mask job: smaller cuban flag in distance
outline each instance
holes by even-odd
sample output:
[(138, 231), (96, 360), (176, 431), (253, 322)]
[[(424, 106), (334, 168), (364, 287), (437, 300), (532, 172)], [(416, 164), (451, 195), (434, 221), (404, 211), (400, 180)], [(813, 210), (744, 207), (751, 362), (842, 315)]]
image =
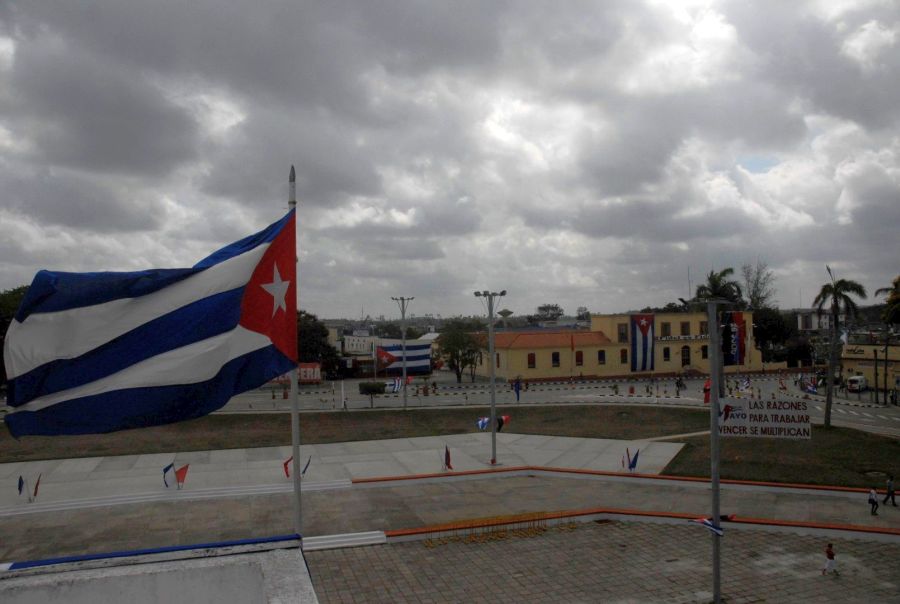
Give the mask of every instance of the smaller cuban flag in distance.
[(637, 314), (631, 316), (631, 372), (654, 371), (654, 314)]
[(222, 248), (189, 269), (157, 269), (135, 272), (64, 273), (42, 270), (36, 275), (9, 328), (4, 347), (4, 360), (9, 382), (8, 405), (14, 409), (4, 419), (13, 436), (101, 433), (176, 422), (203, 416), (224, 406), (232, 396), (257, 387), (297, 367), (295, 214), (293, 210), (277, 222), (255, 234)]

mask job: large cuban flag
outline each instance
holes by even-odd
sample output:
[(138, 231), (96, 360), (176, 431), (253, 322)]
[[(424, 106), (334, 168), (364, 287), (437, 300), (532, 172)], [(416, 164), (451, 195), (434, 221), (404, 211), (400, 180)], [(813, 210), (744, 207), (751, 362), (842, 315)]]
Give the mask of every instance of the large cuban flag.
[(4, 419), (14, 437), (28, 435), (87, 434), (170, 423), (202, 416), (222, 407), (234, 395), (256, 387), (296, 367), (296, 261), (294, 210), (262, 231), (219, 250), (190, 268), (150, 270), (135, 272), (67, 273), (42, 270), (36, 275), (8, 331), (3, 353), (9, 383), (8, 404), (15, 409)]
[[(406, 341), (406, 366), (407, 374), (419, 375), (431, 373), (431, 342)], [(402, 373), (404, 357), (402, 341), (383, 339), (377, 348), (377, 357), (379, 365), (387, 374), (398, 374)]]
[(652, 371), (654, 368), (654, 316), (651, 314), (636, 314), (631, 316), (631, 371)]

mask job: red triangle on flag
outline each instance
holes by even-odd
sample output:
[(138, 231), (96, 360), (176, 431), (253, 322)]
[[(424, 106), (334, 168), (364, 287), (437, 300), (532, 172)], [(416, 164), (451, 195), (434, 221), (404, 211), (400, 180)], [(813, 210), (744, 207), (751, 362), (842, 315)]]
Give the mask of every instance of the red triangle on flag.
[(295, 221), (290, 219), (271, 243), (258, 264), (245, 288), (241, 306), (241, 315), (239, 323), (243, 328), (267, 335), (276, 348), (290, 359), (297, 361), (297, 305)]
[(176, 482), (180, 485), (185, 482), (189, 467), (189, 463), (180, 468), (175, 471), (176, 478)]
[(397, 361), (397, 357), (388, 352), (379, 346), (376, 351), (376, 356), (378, 361), (381, 366), (386, 367), (392, 364)]

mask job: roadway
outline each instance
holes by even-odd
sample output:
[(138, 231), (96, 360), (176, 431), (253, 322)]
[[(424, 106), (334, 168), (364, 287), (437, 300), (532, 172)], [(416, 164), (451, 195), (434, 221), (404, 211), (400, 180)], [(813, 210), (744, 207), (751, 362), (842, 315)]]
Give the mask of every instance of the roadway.
[[(646, 381), (607, 380), (560, 383), (531, 384), (527, 390), (522, 390), (518, 401), (508, 384), (496, 384), (496, 402), (497, 406), (575, 404), (652, 405), (703, 409), (703, 379), (687, 379), (686, 388), (676, 395), (674, 380), (658, 380), (652, 384)], [(900, 407), (893, 405), (876, 405), (870, 402), (870, 393), (835, 396), (832, 412), (832, 424), (890, 436), (900, 436)], [(477, 407), (489, 406), (490, 396), (489, 384), (482, 382), (458, 384), (443, 380), (425, 396), (416, 385), (409, 385), (407, 393), (408, 408)], [(262, 389), (246, 393), (233, 398), (219, 413), (245, 413), (290, 412), (290, 402), (281, 390)], [(303, 386), (300, 392), (300, 405), (302, 411), (341, 411), (340, 381), (319, 386)], [(347, 380), (344, 391), (348, 410), (403, 408), (402, 394), (377, 395), (370, 401), (368, 396), (359, 394), (356, 380)], [(755, 396), (767, 400), (777, 399), (797, 400), (806, 396), (789, 380), (784, 380), (785, 390), (776, 377), (750, 377)], [(812, 424), (823, 424), (825, 408), (824, 396), (810, 395), (808, 399)], [(728, 377), (733, 394), (737, 393), (734, 379)], [(741, 400), (747, 400), (748, 392), (741, 392)]]

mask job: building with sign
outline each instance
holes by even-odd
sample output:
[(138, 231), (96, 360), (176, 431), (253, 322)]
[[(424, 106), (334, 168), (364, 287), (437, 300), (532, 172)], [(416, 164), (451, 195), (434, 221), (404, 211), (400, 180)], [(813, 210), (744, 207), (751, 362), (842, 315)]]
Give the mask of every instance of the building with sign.
[[(709, 339), (706, 313), (667, 313), (592, 315), (590, 330), (501, 332), (495, 334), (495, 375), (500, 379), (546, 380), (576, 378), (613, 377), (659, 377), (689, 374), (706, 374), (709, 370)], [(752, 331), (752, 312), (729, 313), (723, 352), (736, 364), (725, 367), (728, 373), (756, 372), (764, 369), (761, 353), (756, 346)], [(475, 374), (482, 376), (489, 375), (486, 334), (483, 334), (483, 351)], [(784, 366), (769, 364), (765, 369)]]
[(887, 392), (894, 391), (900, 393), (900, 343), (888, 346), (883, 343), (873, 343), (859, 344), (851, 343), (843, 345), (840, 359), (842, 370), (841, 375), (845, 382), (850, 377), (860, 375), (865, 376), (869, 389), (874, 389), (876, 384), (879, 391), (885, 391), (885, 376), (887, 376)]

